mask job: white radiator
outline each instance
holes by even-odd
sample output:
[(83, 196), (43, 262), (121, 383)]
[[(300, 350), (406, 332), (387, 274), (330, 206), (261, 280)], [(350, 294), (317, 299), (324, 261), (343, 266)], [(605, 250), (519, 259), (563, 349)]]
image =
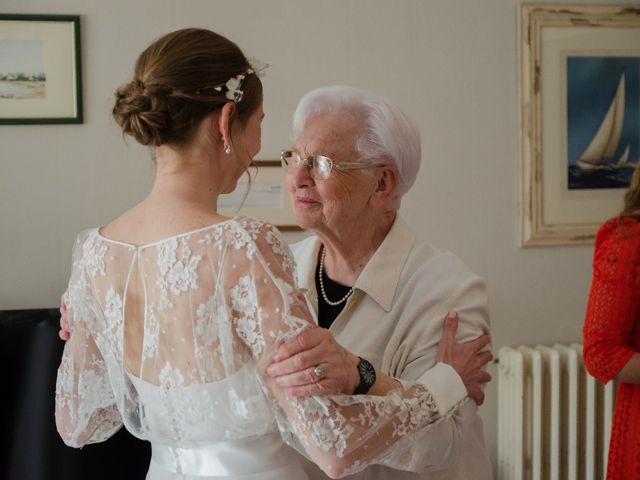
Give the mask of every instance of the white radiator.
[(498, 480), (599, 480), (605, 478), (607, 455), (615, 393), (614, 381), (604, 385), (589, 375), (585, 370), (582, 359), (582, 345), (571, 345), (502, 347), (499, 352), (498, 397)]

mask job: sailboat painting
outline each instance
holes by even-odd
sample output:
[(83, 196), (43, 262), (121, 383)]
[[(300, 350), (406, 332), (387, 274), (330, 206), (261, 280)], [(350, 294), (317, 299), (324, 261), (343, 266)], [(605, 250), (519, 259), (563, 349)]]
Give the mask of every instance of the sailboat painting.
[(567, 56), (567, 125), (568, 189), (627, 188), (634, 168), (640, 160), (640, 57), (600, 56)]

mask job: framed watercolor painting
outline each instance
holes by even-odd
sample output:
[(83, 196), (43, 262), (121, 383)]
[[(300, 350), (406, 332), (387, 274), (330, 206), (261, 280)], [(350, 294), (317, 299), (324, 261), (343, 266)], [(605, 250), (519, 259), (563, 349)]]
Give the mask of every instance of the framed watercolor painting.
[(600, 224), (621, 210), (623, 196), (640, 156), (640, 8), (629, 5), (568, 5), (524, 4), (520, 12), (520, 67), (522, 186), (521, 241), (523, 246), (580, 244), (591, 243)]
[(80, 49), (80, 16), (44, 15), (12, 15), (0, 14), (0, 124), (34, 124), (83, 123)]

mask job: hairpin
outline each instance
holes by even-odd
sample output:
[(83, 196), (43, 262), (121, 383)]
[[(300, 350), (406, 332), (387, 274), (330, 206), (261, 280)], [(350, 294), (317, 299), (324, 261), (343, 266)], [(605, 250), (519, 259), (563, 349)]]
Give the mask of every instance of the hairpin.
[(242, 86), (242, 83), (246, 76), (254, 73), (254, 70), (252, 68), (248, 68), (245, 72), (242, 73), (230, 78), (225, 84), (213, 87), (213, 89), (219, 92), (222, 92), (223, 87), (226, 88), (225, 97), (230, 100), (234, 101), (237, 104), (242, 100), (244, 92), (240, 87)]

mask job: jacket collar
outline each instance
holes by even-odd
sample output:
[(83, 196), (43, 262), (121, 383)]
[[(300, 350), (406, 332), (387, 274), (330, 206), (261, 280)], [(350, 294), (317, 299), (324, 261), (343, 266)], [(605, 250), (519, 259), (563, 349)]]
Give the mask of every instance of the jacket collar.
[(401, 274), (415, 240), (415, 235), (403, 219), (398, 214), (389, 232), (379, 247), (375, 252), (356, 281), (355, 288), (360, 289), (375, 300), (386, 312), (390, 312)]
[[(390, 311), (400, 278), (403, 269), (415, 240), (415, 236), (413, 232), (403, 219), (398, 214), (388, 234), (368, 262), (356, 281), (354, 289), (360, 290), (368, 295), (386, 311)], [(321, 244), (320, 239), (316, 236), (311, 240), (302, 242), (295, 247), (298, 272), (299, 284), (307, 289), (307, 296), (317, 308), (315, 301), (317, 294), (315, 287), (315, 276), (319, 251)]]

